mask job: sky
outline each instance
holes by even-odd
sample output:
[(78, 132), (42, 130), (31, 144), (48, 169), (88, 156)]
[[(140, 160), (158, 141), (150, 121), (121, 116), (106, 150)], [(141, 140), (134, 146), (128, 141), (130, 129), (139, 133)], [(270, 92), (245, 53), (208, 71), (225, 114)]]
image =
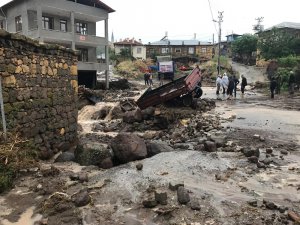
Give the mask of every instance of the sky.
[[(239, 34), (250, 33), (254, 33), (252, 29), (257, 22), (256, 18), (263, 17), (262, 25), (267, 28), (282, 22), (295, 22), (300, 23), (300, 0), (187, 0), (183, 1), (177, 0), (100, 0), (115, 10), (115, 12), (109, 14), (109, 40), (111, 40), (111, 35), (113, 32), (115, 42), (121, 39), (130, 38), (141, 39), (143, 44), (158, 41), (167, 34), (170, 40), (190, 40), (195, 38), (200, 41), (218, 41), (218, 33), (219, 27), (217, 22), (212, 22), (218, 20), (218, 12), (223, 12), (223, 21), (221, 24), (222, 32), (222, 40), (226, 39), (225, 36), (234, 33)], [(99, 23), (97, 27), (97, 34), (103, 37), (103, 24)], [(10, 0), (0, 0), (0, 6), (6, 3)]]

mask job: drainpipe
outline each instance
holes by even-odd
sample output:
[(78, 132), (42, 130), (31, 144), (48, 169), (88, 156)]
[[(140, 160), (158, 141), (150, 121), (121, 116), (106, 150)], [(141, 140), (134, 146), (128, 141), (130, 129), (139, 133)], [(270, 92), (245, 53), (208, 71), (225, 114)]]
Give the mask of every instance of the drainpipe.
[(3, 99), (2, 90), (2, 76), (0, 76), (0, 103), (1, 113), (3, 128), (4, 138), (5, 142), (7, 140), (7, 136), (6, 123), (4, 109)]
[(107, 43), (105, 47), (105, 56), (106, 66), (105, 75), (106, 89), (109, 89), (109, 51), (108, 34), (108, 19), (105, 19), (105, 37), (107, 41)]

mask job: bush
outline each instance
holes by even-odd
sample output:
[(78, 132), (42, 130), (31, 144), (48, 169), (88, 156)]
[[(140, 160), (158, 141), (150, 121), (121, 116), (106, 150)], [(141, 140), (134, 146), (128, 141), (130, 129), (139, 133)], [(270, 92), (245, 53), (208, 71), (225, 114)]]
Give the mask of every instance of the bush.
[(37, 166), (37, 152), (36, 148), (32, 145), (32, 141), (24, 140), (17, 134), (13, 135), (8, 133), (8, 140), (5, 142), (0, 142), (0, 193), (8, 189), (12, 186), (14, 178), (15, 178), (21, 168), (22, 169), (33, 168), (31, 167)]
[(286, 57), (282, 57), (278, 59), (279, 68), (280, 67), (286, 67), (284, 68), (288, 67), (293, 68), (297, 66), (300, 62), (300, 57), (298, 56), (299, 57), (292, 56), (288, 56)]

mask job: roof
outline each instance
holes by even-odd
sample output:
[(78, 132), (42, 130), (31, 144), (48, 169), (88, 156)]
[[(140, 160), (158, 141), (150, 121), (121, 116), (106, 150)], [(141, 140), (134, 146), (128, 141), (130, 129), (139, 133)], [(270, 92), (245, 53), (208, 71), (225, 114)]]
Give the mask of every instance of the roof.
[[(114, 12), (116, 11), (101, 1), (99, 0), (85, 0), (85, 1), (87, 4), (88, 6), (88, 3), (91, 3), (96, 5), (97, 7), (105, 10), (109, 12), (108, 13)], [(5, 4), (1, 6), (0, 7), (5, 7), (9, 6), (12, 2), (16, 2), (18, 0), (12, 0), (10, 1)]]
[(115, 42), (112, 44), (117, 45), (135, 45), (139, 46), (143, 45), (141, 42), (137, 41), (133, 38), (131, 39), (127, 38), (118, 42)]
[(160, 46), (170, 45), (173, 46), (180, 46), (184, 45), (189, 46), (208, 45), (212, 45), (212, 43), (208, 42), (204, 42), (197, 40), (174, 40), (164, 39), (162, 40), (150, 43), (147, 45)]
[(264, 30), (265, 31), (272, 30), (274, 28), (284, 28), (299, 29), (300, 31), (300, 23), (290, 22), (283, 22), (281, 23), (280, 23)]
[(233, 36), (243, 36), (239, 34), (232, 33), (232, 34), (227, 35), (224, 37)]

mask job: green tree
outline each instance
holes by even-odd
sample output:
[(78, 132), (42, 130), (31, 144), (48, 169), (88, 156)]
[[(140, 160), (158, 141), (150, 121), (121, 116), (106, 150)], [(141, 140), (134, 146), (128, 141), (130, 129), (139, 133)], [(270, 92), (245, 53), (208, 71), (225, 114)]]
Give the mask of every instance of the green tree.
[(259, 39), (258, 46), (261, 52), (261, 56), (267, 60), (272, 59), (274, 59), (291, 55), (298, 54), (299, 54), (299, 46), (300, 40), (294, 36), (289, 34), (283, 30), (275, 28), (271, 30), (266, 32), (262, 32)]
[(129, 48), (124, 48), (120, 50), (120, 54), (124, 59), (128, 58), (132, 58), (131, 52)]
[(258, 40), (257, 36), (256, 36), (249, 34), (244, 34), (232, 43), (232, 50), (234, 58), (236, 58), (248, 63), (250, 61), (253, 52), (256, 52), (257, 48), (257, 44)]

